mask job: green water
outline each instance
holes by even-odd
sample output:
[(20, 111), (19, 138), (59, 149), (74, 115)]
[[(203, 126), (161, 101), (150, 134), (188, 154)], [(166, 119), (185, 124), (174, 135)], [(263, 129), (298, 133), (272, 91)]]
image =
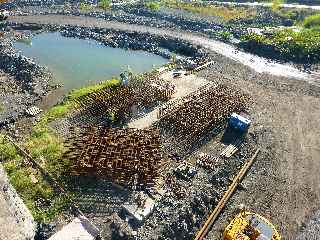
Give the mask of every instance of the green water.
[(16, 49), (22, 52), (22, 54), (33, 59), (41, 65), (47, 66), (53, 74), (55, 79), (64, 85), (65, 90), (69, 90), (105, 80), (114, 77), (118, 77), (121, 72), (125, 70), (130, 66), (134, 73), (140, 73), (150, 70), (155, 66), (160, 66), (166, 63), (167, 59), (154, 54), (142, 51), (138, 51), (126, 50), (118, 48), (113, 48), (104, 46), (93, 40), (87, 40), (63, 37), (58, 33), (43, 33), (33, 37), (31, 43), (23, 42), (16, 42), (14, 45)]

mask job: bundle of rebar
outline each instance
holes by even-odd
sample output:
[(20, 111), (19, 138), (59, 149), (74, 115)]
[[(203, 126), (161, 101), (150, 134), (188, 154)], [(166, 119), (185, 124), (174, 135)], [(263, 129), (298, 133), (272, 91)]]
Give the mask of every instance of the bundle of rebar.
[(155, 125), (161, 129), (161, 132), (167, 136), (171, 136), (178, 144), (181, 149), (188, 148), (200, 140), (209, 131), (223, 123), (233, 112), (240, 112), (244, 110), (249, 100), (249, 96), (223, 85), (216, 85), (208, 84), (197, 91), (178, 101), (171, 103), (171, 105), (167, 106), (159, 112), (159, 120)]
[(71, 174), (74, 175), (96, 176), (111, 180), (116, 183), (124, 186), (147, 189), (153, 188), (159, 176), (159, 169), (161, 168), (162, 158), (160, 147), (160, 135), (158, 130), (152, 129), (143, 130), (131, 129), (112, 129), (99, 127), (85, 127), (82, 131), (76, 132), (67, 140), (66, 144), (68, 149), (64, 157), (70, 160), (72, 164), (71, 169)]
[(158, 74), (154, 75), (146, 76), (142, 78), (132, 77), (127, 85), (123, 84), (118, 86), (108, 87), (101, 89), (87, 95), (81, 97), (75, 100), (75, 105), (80, 114), (86, 113), (95, 117), (103, 115), (113, 114), (119, 119), (127, 119), (131, 117), (132, 113), (132, 107), (135, 106), (149, 107), (158, 101), (165, 101), (169, 100), (174, 92), (174, 86), (169, 82), (161, 80)]

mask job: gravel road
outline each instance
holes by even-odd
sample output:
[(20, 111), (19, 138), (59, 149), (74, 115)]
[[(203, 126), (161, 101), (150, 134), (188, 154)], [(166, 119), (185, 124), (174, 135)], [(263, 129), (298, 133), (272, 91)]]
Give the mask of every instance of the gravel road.
[[(258, 7), (256, 6), (271, 7), (272, 5), (272, 3), (256, 2), (245, 2), (239, 3), (235, 2), (231, 2), (225, 1), (227, 2), (213, 1), (208, 1), (208, 2), (216, 4), (228, 5), (235, 6), (233, 5), (240, 6), (247, 6)], [(305, 9), (320, 10), (320, 6), (318, 5), (312, 5), (294, 4), (280, 4), (281, 7), (286, 8), (301, 9)]]

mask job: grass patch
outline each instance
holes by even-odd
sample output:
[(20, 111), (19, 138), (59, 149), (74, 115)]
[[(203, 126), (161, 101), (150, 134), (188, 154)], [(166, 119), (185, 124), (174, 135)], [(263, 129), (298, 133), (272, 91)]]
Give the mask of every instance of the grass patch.
[(101, 83), (91, 86), (85, 87), (71, 91), (71, 92), (68, 97), (68, 100), (75, 100), (79, 98), (90, 94), (94, 92), (102, 89), (105, 88), (120, 86), (121, 82), (120, 80), (116, 79), (110, 79), (112, 80), (107, 80)]
[[(35, 220), (41, 223), (48, 223), (69, 207), (74, 196), (71, 192), (67, 196), (56, 193), (51, 182), (37, 169), (24, 163), (23, 158), (12, 144), (5, 140), (4, 136), (0, 134), (0, 160), (4, 162), (4, 167), (9, 177), (11, 183), (17, 191), (32, 214)], [(31, 135), (27, 141), (22, 145), (39, 164), (48, 172), (63, 183), (64, 176), (68, 175), (68, 170), (71, 163), (63, 158), (64, 149), (63, 139), (58, 136), (49, 126), (50, 122), (66, 116), (73, 108), (74, 101), (82, 97), (104, 88), (120, 86), (121, 81), (116, 79), (108, 80), (96, 85), (86, 87), (72, 91), (65, 99), (62, 103), (52, 108), (43, 115), (39, 123), (35, 126)]]
[(85, 12), (91, 11), (95, 9), (95, 7), (89, 4), (84, 3), (86, 2), (81, 2), (79, 6), (80, 11)]
[(16, 148), (5, 139), (5, 136), (0, 134), (0, 162), (2, 162), (13, 159), (20, 159), (20, 156), (19, 156), (17, 151)]
[(280, 8), (281, 10), (281, 5), (284, 4), (284, 0), (272, 0), (271, 3), (272, 3), (271, 6), (272, 11), (277, 12), (279, 12)]
[[(28, 208), (31, 212), (35, 220), (42, 223), (47, 223), (59, 215), (64, 210), (66, 210), (69, 205), (73, 195), (67, 196), (62, 196), (55, 193), (53, 187), (38, 170), (29, 166), (24, 164), (23, 158), (17, 151), (13, 145), (4, 139), (4, 136), (0, 135), (0, 142), (1, 156), (5, 155), (6, 157), (3, 165), (9, 178), (10, 182), (19, 194)], [(35, 181), (31, 179), (37, 179)]]
[(227, 31), (219, 31), (218, 33), (218, 37), (223, 41), (227, 42), (231, 40), (233, 36), (232, 33), (231, 33)]
[(4, 111), (5, 109), (4, 105), (0, 103), (0, 113)]
[(59, 138), (53, 131), (48, 128), (47, 129), (43, 128), (35, 128), (30, 139), (26, 142), (24, 146), (30, 153), (33, 158), (38, 159), (44, 159), (45, 162), (42, 163), (43, 167), (50, 173), (54, 175), (54, 176), (58, 178), (67, 173), (69, 168), (70, 164), (69, 162), (62, 158), (64, 151), (63, 139)]
[(316, 15), (312, 15), (305, 18), (303, 22), (303, 25), (305, 28), (312, 29), (320, 30), (320, 14), (314, 14)]
[(60, 104), (53, 107), (48, 111), (44, 114), (36, 128), (39, 130), (42, 128), (46, 129), (48, 123), (53, 121), (57, 119), (65, 117), (73, 108), (74, 104), (74, 101), (80, 98), (88, 95), (99, 90), (106, 88), (114, 88), (120, 86), (121, 82), (120, 80), (116, 79), (110, 79), (112, 80), (107, 80), (98, 84), (81, 88), (79, 89), (72, 90), (64, 101)]
[(145, 7), (153, 11), (157, 11), (158, 10), (161, 8), (161, 3), (157, 2), (146, 2), (145, 5)]
[(219, 6), (207, 5), (203, 5), (196, 3), (185, 3), (173, 1), (166, 1), (165, 4), (169, 7), (179, 9), (206, 16), (216, 16), (227, 22), (232, 20), (236, 20), (243, 19), (251, 17), (258, 15), (257, 14), (256, 10), (252, 9), (248, 10), (248, 9), (243, 7)]
[(98, 3), (98, 7), (99, 7), (106, 11), (108, 9), (111, 7), (111, 0), (100, 0)]
[(259, 51), (260, 55), (265, 51), (268, 55), (268, 50), (267, 52), (265, 47), (269, 47), (270, 52), (269, 53), (272, 56), (277, 54), (279, 59), (290, 60), (301, 63), (318, 63), (320, 60), (320, 32), (314, 30), (306, 29), (302, 29), (301, 31), (297, 32), (291, 29), (283, 29), (285, 30), (280, 30), (268, 36), (261, 35), (253, 33), (245, 34), (241, 39), (244, 44), (248, 50)]

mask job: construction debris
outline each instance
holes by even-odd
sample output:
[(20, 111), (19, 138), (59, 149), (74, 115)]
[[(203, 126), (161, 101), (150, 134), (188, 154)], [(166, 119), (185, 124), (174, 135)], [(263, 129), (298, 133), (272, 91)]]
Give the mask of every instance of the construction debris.
[(133, 204), (127, 204), (123, 205), (123, 209), (128, 215), (129, 213), (129, 219), (133, 218), (136, 223), (140, 224), (151, 214), (155, 207), (155, 201), (142, 192), (140, 192), (137, 196), (136, 202)]
[(190, 164), (186, 162), (184, 162), (178, 166), (174, 171), (177, 176), (185, 180), (190, 180), (194, 177), (197, 172), (195, 168)]
[(238, 140), (235, 140), (233, 144), (228, 145), (221, 153), (220, 156), (222, 157), (229, 158), (235, 153), (238, 151), (242, 143), (242, 140), (240, 139), (236, 139)]
[(35, 106), (32, 107), (26, 110), (26, 114), (30, 116), (35, 116), (42, 112), (43, 110)]
[(217, 158), (204, 153), (200, 153), (202, 154), (199, 154), (199, 158), (197, 160), (197, 164), (207, 169), (214, 170), (215, 168), (216, 163), (217, 159)]

